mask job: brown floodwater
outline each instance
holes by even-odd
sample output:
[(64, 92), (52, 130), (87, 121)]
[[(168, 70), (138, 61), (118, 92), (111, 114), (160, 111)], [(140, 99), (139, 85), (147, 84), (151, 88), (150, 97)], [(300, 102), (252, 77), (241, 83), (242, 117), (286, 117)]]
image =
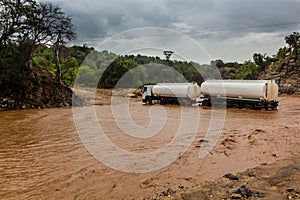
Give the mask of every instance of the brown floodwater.
[[(85, 112), (93, 107), (77, 108), (78, 113), (73, 116), (72, 108), (14, 111), (0, 112), (0, 199), (143, 199), (170, 188), (176, 191), (179, 186), (194, 187), (205, 181), (211, 180), (230, 172), (242, 171), (259, 165), (263, 163), (270, 163), (285, 158), (290, 158), (300, 155), (299, 127), (300, 115), (300, 98), (296, 96), (281, 96), (279, 110), (275, 111), (268, 111), (238, 110), (232, 109), (215, 111), (198, 107), (181, 107), (177, 106), (143, 105), (139, 101), (124, 99), (124, 102), (115, 102), (111, 105), (95, 106), (95, 114), (93, 118)], [(121, 155), (109, 154), (114, 150), (102, 148), (99, 157), (92, 156), (93, 152), (89, 152), (85, 145), (96, 144), (101, 138), (94, 134), (93, 123), (94, 118), (105, 134), (102, 139), (107, 139), (117, 147), (123, 150)], [(203, 158), (199, 159), (199, 153), (213, 137), (204, 138), (210, 126), (221, 131), (216, 146)], [(147, 153), (154, 152), (161, 149), (161, 153), (147, 160)], [(140, 157), (131, 157), (128, 152), (145, 155)], [(212, 124), (213, 118), (217, 118), (218, 125)], [(106, 143), (101, 140), (99, 146), (106, 147)], [(108, 159), (110, 155), (114, 157), (113, 162)], [(222, 122), (222, 116), (225, 116), (224, 126)], [(101, 163), (97, 158), (104, 159)], [(90, 144), (83, 143), (84, 139)], [(174, 144), (169, 147), (165, 148), (169, 144)], [(162, 155), (164, 162), (160, 159)], [(134, 158), (138, 159), (133, 163)]]

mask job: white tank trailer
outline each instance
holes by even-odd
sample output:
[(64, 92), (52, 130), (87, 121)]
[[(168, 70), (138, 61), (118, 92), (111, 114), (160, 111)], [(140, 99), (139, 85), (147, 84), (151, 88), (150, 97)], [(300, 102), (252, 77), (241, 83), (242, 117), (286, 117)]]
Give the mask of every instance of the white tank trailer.
[(154, 85), (150, 84), (148, 85), (144, 85), (142, 89), (142, 102), (146, 103), (147, 104), (152, 104), (155, 102), (159, 102), (161, 105), (166, 104), (173, 104), (190, 105), (194, 103), (198, 103), (196, 99), (200, 97), (200, 88), (198, 84), (196, 83), (159, 83)]
[(201, 88), (197, 83), (168, 83), (148, 84), (143, 86), (142, 91), (142, 102), (152, 105), (155, 101), (161, 104), (178, 104), (191, 105), (195, 103), (200, 103), (200, 105), (209, 107), (213, 106), (220, 107), (243, 108), (250, 109), (259, 109), (272, 110), (277, 109), (278, 103), (277, 96), (278, 98), (278, 85), (272, 80), (207, 80), (201, 84)]
[(236, 108), (259, 109), (272, 110), (277, 109), (278, 103), (278, 85), (272, 80), (209, 80), (201, 83), (202, 106), (210, 106), (214, 105), (219, 106), (225, 105), (228, 107)]

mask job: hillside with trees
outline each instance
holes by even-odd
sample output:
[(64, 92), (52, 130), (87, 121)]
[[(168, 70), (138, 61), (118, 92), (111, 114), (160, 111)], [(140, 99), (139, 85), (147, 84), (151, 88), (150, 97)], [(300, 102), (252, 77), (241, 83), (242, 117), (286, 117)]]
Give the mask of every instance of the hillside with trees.
[[(192, 62), (164, 59), (158, 57), (154, 57), (142, 55), (132, 55), (118, 56), (113, 54), (105, 63), (103, 55), (96, 56), (104, 53), (93, 51), (91, 56), (87, 56), (83, 66), (79, 67), (78, 80), (79, 85), (86, 86), (97, 86), (101, 88), (112, 88), (116, 87), (119, 80), (125, 75), (130, 76), (129, 81), (121, 87), (137, 87), (146, 83), (169, 82), (176, 82), (193, 81), (200, 84), (207, 79), (242, 79), (246, 80), (265, 79), (275, 79), (280, 87), (280, 92), (284, 93), (287, 92), (285, 87), (292, 87), (294, 91), (298, 91), (300, 79), (298, 76), (299, 62), (299, 57), (298, 53), (300, 48), (300, 44), (299, 33), (295, 32), (283, 38), (286, 42), (287, 46), (279, 49), (274, 55), (270, 56), (264, 53), (254, 53), (251, 60), (245, 61), (244, 63), (230, 62), (225, 62), (220, 59), (211, 61), (211, 63), (202, 65)], [(98, 83), (95, 79), (101, 78)], [(216, 72), (215, 68), (219, 69)], [(91, 80), (95, 81), (92, 84)], [(86, 78), (79, 78), (83, 76)]]
[(267, 54), (255, 53), (253, 55), (253, 61), (247, 61), (242, 64), (236, 63), (225, 63), (221, 60), (212, 61), (219, 69), (223, 79), (266, 79), (275, 80), (279, 86), (279, 93), (286, 93), (290, 94), (295, 93), (300, 93), (300, 58), (299, 54), (300, 50), (300, 35), (298, 32), (294, 32), (289, 35), (283, 38), (287, 45), (287, 46), (279, 49), (275, 55), (271, 56), (265, 55)]
[(299, 55), (300, 47), (300, 34), (297, 32), (295, 32), (285, 37), (285, 40), (289, 47), (280, 48), (276, 56), (278, 61), (273, 63), (269, 65), (263, 73), (261, 73), (259, 79), (271, 79), (276, 80), (279, 86), (279, 93), (286, 93), (291, 94), (296, 93), (300, 93), (300, 59)]
[[(39, 3), (33, 0), (4, 0), (0, 2), (0, 98), (1, 108), (10, 109), (39, 108), (65, 106), (72, 104), (72, 90), (67, 87), (61, 80), (61, 75), (60, 54), (62, 51), (62, 45), (76, 38), (75, 30), (70, 18), (59, 8), (49, 3)], [(54, 76), (47, 69), (40, 66), (34, 65), (35, 57), (36, 52), (44, 46), (50, 48), (54, 59), (53, 63), (57, 71)]]

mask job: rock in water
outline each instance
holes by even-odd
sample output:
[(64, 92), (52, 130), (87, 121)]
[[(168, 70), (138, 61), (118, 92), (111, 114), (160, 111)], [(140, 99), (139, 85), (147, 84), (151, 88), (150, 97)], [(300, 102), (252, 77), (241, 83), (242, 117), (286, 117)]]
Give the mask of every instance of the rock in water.
[(229, 179), (232, 180), (239, 180), (238, 176), (235, 175), (231, 173), (228, 173), (224, 175), (224, 177)]

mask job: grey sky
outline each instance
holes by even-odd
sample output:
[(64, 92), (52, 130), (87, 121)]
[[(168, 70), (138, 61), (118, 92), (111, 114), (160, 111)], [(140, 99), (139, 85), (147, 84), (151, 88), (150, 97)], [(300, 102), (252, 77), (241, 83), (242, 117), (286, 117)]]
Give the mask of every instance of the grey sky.
[[(187, 35), (202, 45), (209, 54), (210, 58), (215, 59), (221, 59), (225, 61), (235, 61), (242, 62), (252, 59), (253, 53), (266, 53), (273, 56), (280, 47), (285, 46), (284, 37), (300, 29), (300, 0), (253, 0), (249, 1), (241, 0), (153, 0), (149, 1), (145, 0), (47, 0), (54, 4), (58, 4), (66, 14), (71, 15), (79, 37), (77, 42), (81, 44), (85, 43), (91, 46), (95, 46), (103, 40), (121, 32), (136, 28), (151, 27), (167, 28), (178, 31)], [(135, 42), (134, 48), (138, 48), (136, 41), (140, 42), (146, 38), (139, 31), (138, 35), (132, 35), (131, 42)], [(160, 40), (151, 43), (152, 48), (156, 46), (155, 42), (167, 41), (173, 39), (166, 34), (165, 36), (160, 36)], [(197, 52), (190, 58), (196, 61), (202, 63), (201, 58), (197, 58)], [(172, 46), (158, 46), (162, 48), (167, 48), (171, 50)], [(120, 38), (116, 37), (114, 42), (119, 43)], [(174, 40), (179, 45), (184, 45), (182, 42)], [(131, 47), (128, 39), (126, 44), (130, 49)], [(193, 54), (192, 49), (189, 54)], [(114, 50), (114, 48), (108, 50)]]

